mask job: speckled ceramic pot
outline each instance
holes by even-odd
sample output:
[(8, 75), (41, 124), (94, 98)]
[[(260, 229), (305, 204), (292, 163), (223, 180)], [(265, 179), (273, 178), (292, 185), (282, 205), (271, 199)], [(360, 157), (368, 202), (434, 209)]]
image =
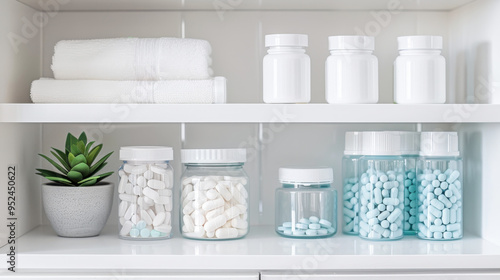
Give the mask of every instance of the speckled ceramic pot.
[(96, 186), (86, 187), (78, 187), (60, 186), (50, 183), (42, 185), (42, 191), (43, 205), (46, 215), (57, 234), (63, 237), (89, 237), (99, 235), (109, 217), (113, 202), (114, 184), (102, 183)]

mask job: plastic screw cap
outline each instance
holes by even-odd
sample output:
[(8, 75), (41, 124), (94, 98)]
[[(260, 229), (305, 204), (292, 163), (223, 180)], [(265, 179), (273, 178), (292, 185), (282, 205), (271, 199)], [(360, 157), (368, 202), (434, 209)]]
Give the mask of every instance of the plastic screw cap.
[(458, 148), (458, 132), (421, 132), (421, 141), (420, 156), (459, 156), (460, 154)]
[(398, 37), (398, 46), (399, 50), (430, 50), (428, 49), (441, 50), (443, 47), (443, 38), (440, 36), (405, 36), (401, 37)]
[(120, 160), (129, 161), (166, 161), (173, 160), (173, 148), (169, 147), (153, 146), (131, 146), (127, 147), (122, 147), (120, 150)]
[(308, 45), (308, 36), (303, 34), (271, 34), (265, 36), (265, 46), (268, 47), (282, 46), (297, 47), (307, 47)]
[(328, 38), (329, 44), (329, 50), (374, 50), (375, 46), (375, 42), (374, 37), (368, 36), (331, 36)]
[(293, 184), (298, 183), (310, 184), (317, 183), (333, 183), (333, 169), (328, 167), (315, 167), (311, 168), (295, 167), (284, 167), (279, 169), (279, 178), (280, 182)]
[(362, 132), (346, 132), (345, 135), (345, 147), (344, 154), (347, 155), (361, 155), (362, 149)]
[(374, 132), (363, 132), (362, 138), (363, 143), (362, 154), (365, 155), (392, 155), (397, 156), (401, 155), (400, 147), (401, 143), (400, 136), (398, 132), (388, 131), (378, 131)]
[(181, 152), (181, 162), (184, 163), (241, 163), (246, 162), (246, 149), (182, 149)]

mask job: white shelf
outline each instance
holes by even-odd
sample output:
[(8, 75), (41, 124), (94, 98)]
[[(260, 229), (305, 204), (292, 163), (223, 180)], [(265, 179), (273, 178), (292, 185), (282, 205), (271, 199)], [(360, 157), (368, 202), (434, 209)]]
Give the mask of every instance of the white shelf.
[[(91, 269), (96, 270), (118, 269), (139, 270), (182, 270), (186, 271), (221, 270), (245, 271), (286, 270), (300, 268), (305, 262), (312, 261), (318, 264), (318, 270), (372, 270), (403, 269), (409, 270), (456, 269), (500, 269), (500, 247), (474, 236), (467, 235), (460, 241), (436, 242), (419, 240), (414, 237), (406, 237), (402, 240), (390, 242), (374, 242), (363, 240), (354, 236), (348, 236), (338, 233), (333, 238), (309, 240), (299, 240), (279, 237), (270, 226), (253, 227), (249, 235), (244, 239), (232, 241), (196, 241), (176, 237), (170, 240), (158, 241), (127, 241), (118, 238), (118, 228), (108, 226), (100, 236), (91, 238), (58, 238), (49, 226), (40, 226), (18, 240), (18, 269), (37, 270)], [(6, 262), (1, 261), (0, 268), (5, 270)], [(6, 248), (2, 248), (1, 252), (4, 257)]]
[[(265, 1), (259, 0), (221, 1), (216, 1), (208, 0), (204, 1), (196, 0), (73, 0), (58, 6), (56, 10), (65, 11), (147, 11), (170, 10), (200, 10), (215, 11), (222, 9), (229, 11), (248, 10), (359, 10), (388, 9), (389, 0), (360, 0), (356, 1), (342, 0), (317, 0), (313, 1), (303, 0), (269, 0)], [(451, 10), (464, 5), (476, 1), (474, 0), (421, 0), (417, 1), (411, 0), (400, 0), (402, 10)], [(17, 0), (20, 2), (32, 7), (37, 10), (54, 11), (54, 6), (46, 3), (53, 3), (53, 0)]]
[(439, 105), (408, 105), (388, 104), (354, 105), (307, 104), (280, 105), (262, 104), (224, 104), (202, 105), (198, 104), (180, 105), (131, 104), (0, 104), (0, 123), (500, 123), (500, 105), (447, 104)]

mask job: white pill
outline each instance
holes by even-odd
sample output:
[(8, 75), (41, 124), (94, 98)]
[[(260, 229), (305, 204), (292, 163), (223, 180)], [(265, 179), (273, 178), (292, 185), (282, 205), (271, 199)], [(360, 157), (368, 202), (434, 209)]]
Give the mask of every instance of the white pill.
[(219, 197), (219, 193), (214, 189), (212, 189), (206, 192), (206, 197), (211, 200), (213, 200)]
[(223, 200), (230, 201), (232, 197), (232, 196), (231, 192), (228, 189), (228, 187), (232, 184), (229, 182), (222, 181), (217, 184), (215, 188), (216, 188), (219, 193), (225, 199)]
[(130, 219), (130, 220), (133, 224), (137, 224), (140, 220), (137, 214), (135, 212)]
[(232, 228), (231, 221), (227, 221), (222, 227), (223, 228)]
[(233, 206), (226, 210), (225, 209), (225, 214), (228, 220), (232, 219), (237, 216), (241, 214), (242, 213), (239, 207), (235, 206)]
[(230, 238), (236, 238), (238, 235), (238, 230), (233, 228), (223, 228), (216, 230), (215, 234), (217, 238), (221, 239)]
[(124, 175), (122, 177), (121, 175), (120, 182), (118, 188), (118, 193), (122, 194), (125, 193), (125, 185), (127, 184), (128, 180), (128, 176)]
[(204, 227), (207, 232), (213, 232), (217, 229), (223, 226), (227, 221), (227, 219), (225, 215), (223, 214), (209, 220), (205, 223)]
[(165, 208), (164, 208), (163, 204), (158, 204), (156, 202), (154, 206), (155, 210), (155, 211), (157, 214), (161, 212), (165, 212)]
[(160, 225), (153, 228), (158, 231), (163, 233), (170, 234), (170, 233), (172, 229), (172, 227), (171, 226), (166, 224), (161, 224), (163, 225)]
[(237, 219), (232, 219), (231, 222), (232, 227), (239, 229), (247, 229), (248, 227), (248, 222), (245, 220), (239, 219), (235, 218)]
[(204, 226), (195, 226), (194, 231), (192, 234), (193, 237), (196, 238), (200, 238), (204, 237), (206, 232), (205, 231), (203, 227)]
[(138, 196), (141, 195), (142, 191), (142, 188), (139, 186), (134, 186), (133, 190), (133, 194)]
[(246, 189), (242, 183), (238, 183), (236, 186), (236, 187), (243, 197), (246, 199), (248, 198), (248, 193)]
[(158, 194), (161, 196), (172, 197), (173, 193), (174, 192), (170, 189), (160, 189), (159, 191), (158, 189)]
[(166, 215), (165, 216), (165, 212), (161, 212), (156, 215), (156, 216), (153, 220), (153, 226), (156, 226), (154, 227), (161, 225), (163, 223), (164, 223)]
[(195, 225), (197, 226), (201, 226), (205, 224), (206, 219), (202, 210), (197, 210), (192, 213), (192, 217)]
[(152, 179), (154, 174), (153, 173), (152, 171), (148, 170), (144, 172), (143, 177), (147, 180), (148, 180)]
[(132, 168), (129, 173), (136, 175), (142, 174), (148, 170), (147, 165), (137, 165), (139, 166), (132, 167)]
[(123, 225), (120, 231), (120, 235), (124, 236), (128, 235), (131, 229), (133, 228), (134, 224), (132, 222), (128, 221), (126, 221)]
[(402, 212), (399, 208), (395, 208), (395, 209), (387, 218), (387, 219), (390, 223), (394, 223), (398, 217), (402, 214)]
[(144, 198), (143, 196), (144, 204), (150, 207), (154, 205), (155, 204), (154, 200), (146, 196)]
[(148, 211), (143, 210), (142, 209), (140, 213), (142, 220), (146, 221), (147, 225), (152, 225), (153, 223), (152, 217), (146, 212)]
[(164, 189), (165, 187), (165, 182), (157, 180), (149, 180), (147, 183), (148, 186), (153, 189)]
[(119, 220), (120, 225), (122, 225), (123, 226), (126, 221), (126, 219), (122, 217), (120, 217)]
[[(219, 198), (218, 199), (205, 202), (202, 207), (204, 211), (205, 210), (207, 212), (216, 208), (224, 206), (225, 203), (224, 200), (225, 199)], [(214, 231), (212, 230), (206, 230), (209, 231)]]
[(130, 218), (131, 218), (133, 214), (135, 214), (137, 209), (137, 205), (135, 204), (130, 204), (130, 205), (124, 215), (124, 217), (126, 220), (130, 220)]
[(215, 232), (206, 232), (206, 236), (209, 238), (213, 238), (215, 236)]
[(193, 191), (193, 185), (189, 184), (184, 186), (183, 187), (182, 192), (181, 196), (183, 197), (181, 198), (185, 198), (189, 193)]
[(183, 209), (183, 214), (186, 215), (190, 215), (193, 211), (194, 213), (195, 208), (193, 207), (192, 202), (189, 202)]
[(132, 195), (133, 193), (133, 185), (131, 183), (127, 183), (125, 186), (125, 190), (124, 188), (126, 194)]
[(119, 217), (122, 217), (126, 214), (125, 213), (129, 206), (127, 201), (121, 201), (119, 205)]
[(185, 232), (193, 232), (194, 230), (194, 223), (192, 219), (189, 215), (185, 215), (184, 214), (183, 219), (185, 230)]
[(146, 210), (148, 214), (151, 218), (153, 220), (155, 219), (156, 215), (153, 210), (153, 209), (150, 208)]
[(152, 165), (150, 168), (150, 170), (154, 173), (162, 175), (163, 174), (167, 174), (167, 169), (162, 168), (156, 165)]
[(240, 192), (237, 187), (233, 186), (231, 188), (231, 192), (233, 196), (233, 199), (239, 204), (246, 204), (246, 199), (244, 197)]
[(391, 205), (395, 206), (399, 204), (399, 199), (395, 198), (391, 198), (393, 197), (389, 198), (384, 198), (383, 200), (383, 204), (387, 205)]
[(166, 211), (171, 211), (172, 201), (172, 197), (160, 196), (156, 203), (160, 204), (164, 204), (166, 209)]
[(206, 219), (209, 220), (210, 220), (224, 213), (225, 212), (224, 207), (219, 207), (206, 213)]
[(209, 190), (215, 188), (217, 184), (215, 181), (211, 180), (207, 181), (200, 182), (200, 190)]

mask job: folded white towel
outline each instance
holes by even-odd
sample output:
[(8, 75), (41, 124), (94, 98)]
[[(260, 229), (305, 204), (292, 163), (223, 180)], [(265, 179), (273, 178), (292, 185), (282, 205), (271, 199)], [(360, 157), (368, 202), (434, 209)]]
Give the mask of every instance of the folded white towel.
[(175, 80), (198, 79), (209, 79), (213, 73), (211, 67), (211, 47), (208, 41), (193, 39), (165, 38), (148, 39), (144, 38), (119, 38), (113, 39), (60, 41), (56, 44), (53, 58), (52, 69), (57, 80), (117, 80), (122, 81), (145, 80)]
[(223, 77), (216, 77), (212, 79), (200, 80), (145, 81), (108, 81), (86, 80), (65, 80), (43, 79), (37, 80), (32, 83), (31, 92), (31, 98), (34, 103), (143, 103), (166, 104), (207, 103), (226, 103), (226, 79)]

